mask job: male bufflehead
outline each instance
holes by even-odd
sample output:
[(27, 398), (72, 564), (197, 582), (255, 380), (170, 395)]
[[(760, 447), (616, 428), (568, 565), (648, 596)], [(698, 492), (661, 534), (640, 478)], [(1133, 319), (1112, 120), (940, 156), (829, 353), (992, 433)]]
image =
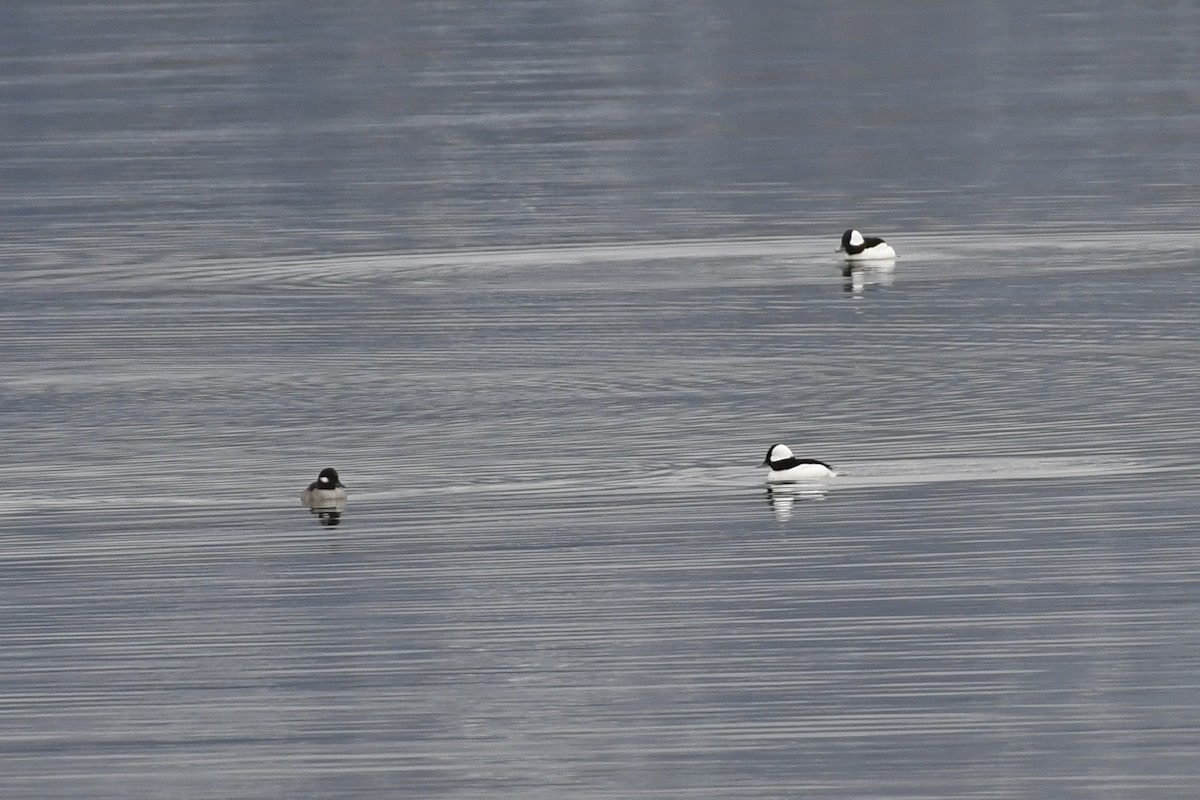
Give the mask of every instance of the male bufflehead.
[(894, 259), (896, 255), (894, 249), (882, 239), (877, 237), (870, 237), (864, 238), (858, 230), (848, 229), (843, 234), (838, 252), (844, 252), (846, 261), (852, 261), (876, 259)]
[(768, 482), (791, 482), (834, 477), (837, 473), (831, 466), (819, 460), (794, 457), (789, 447), (783, 444), (776, 444), (770, 447), (762, 465), (770, 467), (766, 477)]
[(329, 467), (321, 470), (316, 481), (312, 482), (302, 493), (301, 500), (305, 505), (317, 507), (326, 507), (346, 502), (347, 494), (345, 487), (340, 482), (338, 474), (334, 468)]

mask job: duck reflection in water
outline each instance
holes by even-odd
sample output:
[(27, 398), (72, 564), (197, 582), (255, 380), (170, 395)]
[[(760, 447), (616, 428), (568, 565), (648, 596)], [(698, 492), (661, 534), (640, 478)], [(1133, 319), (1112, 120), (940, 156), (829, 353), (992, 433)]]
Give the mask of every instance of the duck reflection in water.
[(310, 508), (309, 510), (312, 515), (316, 516), (321, 525), (327, 527), (334, 527), (340, 525), (341, 518), (345, 505), (343, 503), (336, 507)]
[(894, 258), (870, 262), (848, 262), (842, 267), (843, 287), (845, 293), (855, 295), (861, 295), (870, 287), (887, 287), (893, 285), (895, 262)]
[(820, 485), (810, 484), (784, 483), (786, 484), (769, 484), (766, 488), (766, 498), (777, 522), (786, 522), (792, 518), (794, 511), (794, 504), (798, 501), (805, 501), (824, 500), (827, 495), (827, 490)]

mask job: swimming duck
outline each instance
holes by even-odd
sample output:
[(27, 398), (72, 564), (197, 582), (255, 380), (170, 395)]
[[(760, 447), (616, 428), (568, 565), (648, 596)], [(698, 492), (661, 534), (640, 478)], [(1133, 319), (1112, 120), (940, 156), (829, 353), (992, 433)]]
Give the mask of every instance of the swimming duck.
[(868, 237), (864, 238), (860, 232), (854, 229), (848, 229), (843, 234), (838, 252), (844, 252), (846, 261), (852, 261), (878, 259), (894, 259), (896, 255), (894, 249), (882, 239), (877, 237)]
[(346, 501), (347, 497), (346, 489), (341, 483), (336, 469), (328, 467), (321, 470), (316, 481), (312, 482), (302, 493), (301, 500), (305, 505), (319, 507), (332, 506)]
[(771, 483), (780, 482), (792, 482), (825, 478), (835, 476), (836, 472), (831, 466), (819, 460), (795, 457), (789, 447), (783, 444), (775, 444), (770, 447), (762, 464), (769, 467), (766, 480)]

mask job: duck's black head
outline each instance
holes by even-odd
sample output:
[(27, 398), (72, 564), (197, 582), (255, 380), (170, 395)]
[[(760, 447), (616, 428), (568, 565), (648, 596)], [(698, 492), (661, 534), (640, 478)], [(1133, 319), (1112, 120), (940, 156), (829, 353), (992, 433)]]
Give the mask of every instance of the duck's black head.
[[(848, 253), (857, 232), (855, 229), (847, 229), (843, 234), (838, 252), (847, 251)], [(861, 233), (858, 238), (861, 240)]]
[(761, 466), (769, 466), (776, 462), (792, 457), (792, 453), (786, 445), (780, 444), (774, 444), (769, 448)]
[(317, 483), (318, 488), (325, 489), (344, 488), (340, 481), (337, 471), (333, 467), (328, 467), (321, 470), (318, 476)]

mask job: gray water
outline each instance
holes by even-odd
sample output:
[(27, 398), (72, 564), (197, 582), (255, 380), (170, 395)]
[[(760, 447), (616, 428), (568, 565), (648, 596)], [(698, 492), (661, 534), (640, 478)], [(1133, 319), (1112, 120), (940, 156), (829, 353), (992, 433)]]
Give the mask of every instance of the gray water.
[[(1200, 8), (1193, 4), (1037, 3), (418, 2), (401, 4), (167, 3), (16, 2), (0, 13), (0, 268), (4, 275), (0, 404), (6, 490), (0, 497), (0, 789), (9, 798), (697, 798), (1192, 798), (1200, 778), (1200, 467), (1200, 230)], [(840, 470), (828, 484), (767, 490), (758, 461), (779, 440)], [(848, 226), (887, 237), (901, 256), (893, 265), (844, 272), (833, 251)], [(298, 493), (327, 464), (338, 468), (351, 496), (341, 515), (309, 513)]]

